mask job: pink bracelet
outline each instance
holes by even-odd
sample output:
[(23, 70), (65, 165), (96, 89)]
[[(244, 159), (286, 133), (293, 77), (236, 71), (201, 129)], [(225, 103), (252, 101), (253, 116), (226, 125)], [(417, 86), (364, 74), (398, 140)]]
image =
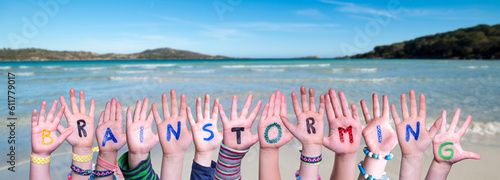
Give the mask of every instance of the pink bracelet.
[(110, 170), (116, 172), (116, 174), (120, 176), (120, 178), (124, 178), (123, 177), (122, 173), (118, 165), (118, 161), (116, 161), (116, 165), (114, 164), (112, 164), (106, 161), (99, 156), (98, 156), (97, 160), (97, 164), (102, 167), (108, 170)]

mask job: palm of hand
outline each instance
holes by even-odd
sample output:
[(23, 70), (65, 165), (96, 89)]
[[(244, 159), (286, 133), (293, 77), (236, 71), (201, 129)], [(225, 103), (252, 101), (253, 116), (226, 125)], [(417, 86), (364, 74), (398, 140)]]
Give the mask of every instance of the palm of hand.
[(133, 122), (130, 126), (127, 127), (126, 135), (127, 139), (128, 147), (130, 151), (131, 152), (139, 154), (146, 154), (157, 144), (158, 140), (158, 136), (152, 132), (151, 123), (148, 122), (144, 120), (140, 120), (142, 121)]
[[(252, 122), (250, 119), (243, 118), (237, 117), (239, 118), (234, 118), (225, 124), (224, 125), (223, 135), (224, 143), (225, 145), (234, 149), (241, 150), (245, 150), (252, 146), (255, 142), (249, 137), (253, 137), (251, 130)], [(240, 135), (240, 138), (237, 137), (238, 132), (237, 132), (238, 127), (239, 128), (243, 128), (243, 130), (239, 131)], [(238, 143), (238, 139), (240, 139), (240, 143)]]
[[(425, 151), (432, 141), (432, 139), (429, 134), (426, 127), (425, 122), (422, 117), (409, 117), (410, 119), (404, 120), (400, 123), (396, 125), (396, 127), (399, 143), (401, 147), (403, 154), (409, 154), (422, 153)], [(407, 125), (410, 125), (413, 131), (417, 132), (417, 122), (420, 122), (420, 128), (417, 141), (410, 131), (409, 129), (407, 131)], [(410, 140), (406, 141), (406, 140), (408, 134)]]
[[(213, 119), (203, 118), (193, 125), (191, 127), (193, 135), (193, 139), (195, 143), (196, 149), (196, 151), (200, 152), (204, 152), (213, 151), (220, 146), (221, 140), (222, 142), (222, 137), (217, 128), (217, 119)], [(203, 130), (203, 129), (206, 124), (205, 130), (209, 130), (212, 132), (210, 132)], [(212, 125), (206, 125), (210, 123)], [(209, 138), (212, 137), (211, 139)]]
[[(294, 136), (302, 143), (305, 144), (317, 144), (322, 145), (322, 143), (324, 135), (324, 119), (323, 115), (314, 111), (305, 111), (297, 115), (298, 123), (297, 121), (297, 125)], [(307, 122), (308, 120), (311, 125), (311, 127), (312, 128), (308, 129), (306, 120)], [(312, 117), (313, 121), (312, 123), (310, 119), (308, 119)]]
[[(75, 147), (90, 147), (93, 145), (94, 135), (95, 122), (94, 121), (90, 116), (82, 113), (75, 113), (65, 117), (68, 119), (68, 128), (72, 129), (73, 133), (67, 138), (68, 143), (72, 146)], [(80, 120), (84, 120), (85, 124), (82, 131), (79, 131), (78, 126), (78, 124), (77, 124)], [(82, 123), (79, 124), (82, 125)]]
[[(186, 121), (186, 117), (179, 116), (175, 117), (171, 117), (167, 118), (162, 123), (158, 125), (158, 130), (160, 141), (161, 146), (164, 153), (171, 154), (180, 153), (184, 152), (188, 148), (192, 141), (191, 133), (187, 128)], [(175, 133), (178, 133), (178, 140)], [(168, 130), (171, 126), (170, 133)], [(167, 139), (169, 135), (171, 139)], [(177, 126), (180, 125), (180, 128)]]
[[(126, 139), (126, 135), (123, 131), (123, 125), (120, 125), (119, 122), (114, 122), (114, 120), (110, 121), (108, 121), (101, 124), (97, 126), (96, 131), (97, 140), (99, 147), (99, 151), (106, 152), (114, 152), (119, 150), (124, 146), (127, 141)], [(108, 140), (105, 144), (105, 146), (102, 146), (104, 139), (105, 136), (108, 128), (110, 129), (113, 134), (113, 135), (117, 141), (117, 143), (113, 142), (113, 140)]]
[[(259, 121), (258, 127), (258, 131), (260, 142), (260, 147), (263, 148), (279, 148), (284, 145), (288, 143), (293, 137), (293, 135), (289, 132), (287, 132), (285, 127), (279, 116), (272, 116), (268, 117), (263, 120)], [(270, 143), (265, 140), (265, 134), (266, 128), (270, 125), (275, 123), (280, 126), (281, 130), (281, 138), (278, 142), (274, 143)], [(278, 132), (279, 134), (278, 128), (273, 127), (269, 130), (268, 134), (268, 138), (271, 140), (278, 137)]]
[[(383, 117), (372, 119), (370, 123), (363, 129), (362, 133), (366, 143), (370, 151), (375, 153), (379, 152), (387, 154), (397, 145), (398, 141), (396, 132), (392, 128), (388, 122), (388, 117), (381, 116)], [(379, 130), (376, 126), (380, 125), (381, 140), (379, 143), (379, 135), (378, 137)]]
[[(348, 153), (354, 153), (358, 150), (361, 137), (362, 126), (359, 120), (355, 120), (352, 118), (342, 116), (337, 118), (333, 120), (329, 130), (329, 136), (324, 143), (325, 147), (337, 153), (343, 154)], [(339, 132), (339, 128), (343, 128), (345, 129), (349, 127), (350, 125), (352, 129), (352, 136), (353, 142), (350, 143), (349, 132), (345, 133), (346, 132)], [(339, 135), (343, 135), (344, 142), (342, 142)]]
[(436, 135), (436, 136), (433, 140), (433, 147), (434, 157), (437, 162), (444, 162), (452, 164), (460, 161), (466, 159), (470, 158), (468, 156), (470, 152), (467, 152), (462, 149), (460, 145), (460, 141), (461, 137), (456, 133), (446, 132), (447, 133), (443, 133)]
[[(33, 153), (41, 154), (46, 153), (48, 155), (56, 149), (60, 145), (56, 141), (58, 138), (56, 131), (56, 126), (58, 125), (52, 125), (54, 124), (44, 122), (40, 122), (37, 126), (33, 127), (32, 128), (31, 132), (32, 150)], [(43, 131), (45, 130), (49, 130), (50, 132), (50, 138), (48, 137), (43, 138), (44, 133)], [(45, 135), (49, 134), (45, 132)], [(42, 144), (44, 143), (48, 144), (46, 145)], [(51, 142), (50, 144), (48, 143)]]

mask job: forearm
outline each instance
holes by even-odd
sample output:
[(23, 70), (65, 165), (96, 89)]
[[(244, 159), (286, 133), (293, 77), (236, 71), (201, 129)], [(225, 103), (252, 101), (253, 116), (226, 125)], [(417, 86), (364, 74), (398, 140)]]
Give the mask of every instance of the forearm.
[(216, 167), (215, 176), (214, 176), (216, 180), (225, 179), (240, 179), (241, 177), (241, 162), (243, 158), (248, 151), (248, 149), (246, 150), (236, 150), (228, 147), (223, 144), (221, 144), (219, 155), (219, 159), (218, 159)]
[[(73, 147), (73, 154), (80, 156), (88, 156), (92, 154), (92, 147)], [(76, 161), (73, 159), (72, 161), (73, 165), (78, 167), (84, 170), (91, 170), (92, 168), (92, 160), (90, 160), (86, 162), (80, 162)], [(71, 173), (72, 180), (88, 180), (89, 178), (89, 176), (84, 176), (77, 174), (73, 171)]]
[(428, 180), (445, 180), (447, 177), (451, 169), (452, 165), (447, 163), (440, 163), (435, 160), (433, 160), (429, 168), (427, 175), (425, 179)]
[[(100, 151), (98, 155), (98, 157), (107, 162), (112, 163), (110, 164), (115, 164), (117, 160), (117, 152), (104, 152)], [(98, 171), (106, 171), (109, 169), (107, 169), (100, 165), (102, 164), (97, 163), (96, 168), (94, 168)], [(113, 176), (107, 176), (109, 177), (98, 178), (101, 180), (113, 180)]]
[(131, 179), (143, 179), (156, 180), (160, 179), (154, 171), (151, 162), (149, 155), (142, 161), (139, 162), (136, 167), (132, 168), (128, 165), (130, 165), (129, 160), (130, 155), (129, 152), (125, 152), (120, 158), (119, 157), (118, 164), (122, 172), (124, 177), (126, 180)]
[(399, 179), (412, 180), (420, 180), (421, 178), (422, 164), (423, 157), (423, 153), (421, 154), (407, 155), (403, 155), (402, 157), (400, 170)]
[(200, 165), (207, 167), (210, 167), (212, 162), (212, 159), (213, 151), (205, 152), (199, 152), (197, 151), (195, 152), (194, 161)]
[[(319, 164), (315, 165), (309, 164), (301, 161), (300, 164), (299, 175), (301, 179), (306, 180), (316, 180), (318, 179), (319, 169)], [(302, 152), (301, 152), (303, 156), (312, 157), (317, 157), (321, 155), (322, 153), (322, 145), (318, 145), (315, 144), (311, 145), (303, 145), (302, 150)]]
[(182, 154), (163, 154), (162, 164), (161, 175), (161, 179), (164, 180), (172, 179), (177, 180), (182, 179), (182, 171), (183, 165), (184, 153), (180, 153)]
[(356, 166), (356, 153), (351, 153), (353, 154), (335, 154), (335, 158), (334, 165), (330, 179), (333, 180), (354, 179), (354, 173)]
[[(30, 161), (30, 180), (40, 180), (51, 179), (50, 172), (50, 162), (46, 164), (35, 164), (35, 163)], [(48, 155), (32, 154), (33, 157), (42, 158), (50, 157), (50, 154)]]
[(259, 179), (262, 180), (270, 180), (281, 179), (279, 168), (279, 149), (277, 148), (260, 148), (259, 155)]
[[(365, 170), (366, 174), (371, 175), (373, 176), (371, 177), (378, 179), (382, 177), (384, 173), (385, 168), (387, 163), (387, 160), (383, 159), (383, 160), (376, 159), (372, 157), (366, 156), (365, 155), (364, 161), (362, 164), (363, 169)], [(362, 174), (360, 173), (359, 177), (358, 175), (358, 180), (364, 180), (364, 178)]]

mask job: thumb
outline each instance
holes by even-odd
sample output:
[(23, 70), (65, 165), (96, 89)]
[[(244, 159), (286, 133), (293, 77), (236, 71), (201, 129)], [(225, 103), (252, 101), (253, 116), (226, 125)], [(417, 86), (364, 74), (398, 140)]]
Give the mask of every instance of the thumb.
[(474, 159), (478, 160), (482, 158), (481, 157), (479, 154), (473, 152), (467, 151), (466, 150), (463, 154), (465, 159)]
[(286, 128), (294, 135), (295, 135), (295, 131), (296, 127), (287, 119), (288, 118), (284, 116), (280, 116), (281, 119)]
[(64, 141), (65, 140), (73, 133), (73, 130), (71, 129), (67, 129), (67, 130), (60, 134), (60, 136), (58, 138), (58, 146), (62, 144)]

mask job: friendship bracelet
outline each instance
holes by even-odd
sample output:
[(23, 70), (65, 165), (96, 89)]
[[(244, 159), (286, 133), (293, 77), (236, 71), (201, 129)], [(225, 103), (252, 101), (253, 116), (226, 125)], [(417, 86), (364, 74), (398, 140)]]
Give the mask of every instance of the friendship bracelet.
[(95, 178), (102, 178), (110, 176), (114, 174), (114, 171), (109, 170), (101, 171), (95, 170), (92, 172)]
[(316, 157), (308, 157), (303, 155), (301, 149), (300, 151), (301, 153), (300, 160), (305, 163), (311, 165), (319, 165), (321, 163), (322, 159), (322, 155), (320, 155)]
[[(382, 160), (382, 156), (369, 151), (367, 147), (366, 146), (363, 150), (363, 151), (365, 154), (366, 155), (370, 157), (372, 157), (376, 159)], [(391, 160), (393, 159), (393, 155), (390, 151), (388, 156), (387, 154), (384, 158), (386, 160)]]
[(31, 159), (30, 157), (31, 162), (33, 162), (35, 164), (42, 165), (50, 163), (51, 159), (50, 159), (51, 157), (50, 156), (45, 158), (41, 158), (35, 157), (31, 154)]
[(72, 165), (70, 166), (73, 172), (74, 172), (79, 175), (86, 176), (94, 175), (93, 174), (93, 170), (91, 169), (85, 170), (74, 165), (75, 164), (70, 164)]
[[(299, 175), (299, 171), (300, 169), (296, 171), (295, 176), (297, 180), (302, 180)], [(318, 180), (321, 180), (321, 178), (319, 174), (318, 175)]]
[[(87, 162), (92, 160), (93, 156), (93, 154), (91, 154), (87, 156), (83, 156), (77, 155), (73, 153), (72, 155), (72, 159), (77, 162)], [(98, 151), (99, 151), (98, 147), (93, 147), (92, 149), (92, 153)]]
[[(116, 164), (112, 164), (106, 161), (102, 158), (99, 155), (97, 159), (97, 164), (102, 167), (106, 169), (111, 171), (113, 173), (111, 173), (112, 175), (115, 171), (121, 177), (119, 178), (123, 178), (123, 177), (122, 173), (118, 165), (118, 161), (116, 161)], [(97, 178), (97, 175), (96, 176)]]
[[(375, 177), (374, 179), (372, 175), (368, 175), (362, 166), (363, 161), (362, 160), (359, 164), (358, 162), (358, 167), (360, 171), (360, 172), (363, 176), (364, 179), (371, 180), (377, 180)], [(384, 170), (382, 178), (377, 179), (380, 180), (389, 180), (389, 178), (384, 176), (386, 175), (386, 173)]]

